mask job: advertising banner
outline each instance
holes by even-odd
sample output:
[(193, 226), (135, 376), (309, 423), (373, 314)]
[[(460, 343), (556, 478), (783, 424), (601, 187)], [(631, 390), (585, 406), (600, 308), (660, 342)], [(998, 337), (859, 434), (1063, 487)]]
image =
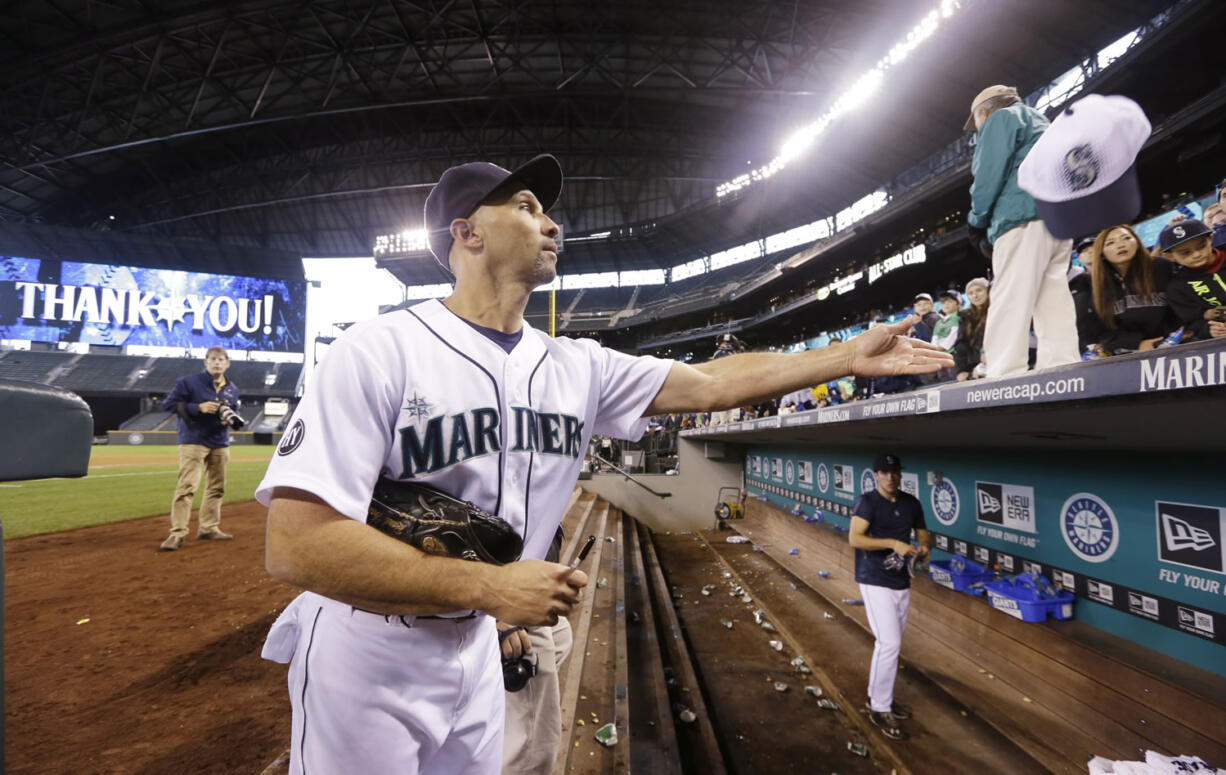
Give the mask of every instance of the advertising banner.
[(285, 280), (188, 272), (182, 271), (0, 256), (0, 338), (56, 343), (71, 342), (106, 345), (141, 345), (188, 348), (220, 345), (233, 350), (304, 352), (306, 283)]
[[(1079, 598), (1074, 618), (1226, 676), (1226, 507), (1216, 463), (1212, 458), (1152, 477), (1123, 474), (1136, 461), (1127, 454), (1097, 453), (1089, 466), (1084, 455), (1049, 453), (1040, 461), (1023, 453), (996, 452), (991, 458), (942, 450), (902, 451), (904, 490), (919, 499), (935, 549), (961, 555), (1006, 574), (1038, 571)], [(748, 449), (749, 455), (783, 459), (785, 468), (814, 471), (818, 488), (782, 485), (750, 471), (745, 479), (751, 495), (764, 497), (788, 512), (801, 505), (800, 517), (847, 529), (858, 493), (869, 484), (871, 452), (859, 450), (824, 450), (756, 444)]]

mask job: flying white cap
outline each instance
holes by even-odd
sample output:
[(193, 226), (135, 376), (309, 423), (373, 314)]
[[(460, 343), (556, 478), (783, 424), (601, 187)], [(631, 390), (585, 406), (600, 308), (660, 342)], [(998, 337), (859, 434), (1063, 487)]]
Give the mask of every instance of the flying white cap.
[(1050, 232), (1058, 238), (1071, 238), (1130, 221), (1140, 212), (1141, 200), (1135, 169), (1136, 156), (1151, 132), (1151, 124), (1138, 104), (1124, 96), (1107, 96), (1091, 94), (1067, 106), (1034, 145), (1018, 169), (1018, 185), (1035, 199), (1038, 212)]

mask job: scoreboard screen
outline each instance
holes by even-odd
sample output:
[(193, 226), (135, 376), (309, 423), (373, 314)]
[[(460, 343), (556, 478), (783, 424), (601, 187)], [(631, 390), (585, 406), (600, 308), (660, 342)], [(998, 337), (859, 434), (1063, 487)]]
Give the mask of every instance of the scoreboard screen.
[(233, 350), (304, 352), (306, 283), (286, 280), (4, 256), (0, 256), (0, 338), (54, 343), (71, 342), (106, 345), (141, 345), (192, 348), (220, 345)]

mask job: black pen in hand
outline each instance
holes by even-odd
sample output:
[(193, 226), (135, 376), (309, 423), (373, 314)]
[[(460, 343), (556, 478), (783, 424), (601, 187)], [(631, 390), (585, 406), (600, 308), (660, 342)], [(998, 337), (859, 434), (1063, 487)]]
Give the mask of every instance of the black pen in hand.
[(577, 568), (580, 563), (585, 559), (593, 547), (597, 537), (594, 534), (589, 536), (584, 545), (576, 556), (571, 562), (569, 566), (572, 570)]

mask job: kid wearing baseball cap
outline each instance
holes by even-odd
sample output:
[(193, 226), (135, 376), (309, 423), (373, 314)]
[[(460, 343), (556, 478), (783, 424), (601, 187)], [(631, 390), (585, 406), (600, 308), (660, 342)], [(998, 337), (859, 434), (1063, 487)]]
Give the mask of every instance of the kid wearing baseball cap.
[(1159, 249), (1162, 255), (1179, 265), (1166, 289), (1168, 303), (1185, 326), (1185, 341), (1226, 337), (1226, 272), (1222, 271), (1226, 259), (1226, 250), (1214, 249), (1212, 245), (1212, 232), (1202, 221), (1187, 218), (1168, 225), (1159, 236)]

